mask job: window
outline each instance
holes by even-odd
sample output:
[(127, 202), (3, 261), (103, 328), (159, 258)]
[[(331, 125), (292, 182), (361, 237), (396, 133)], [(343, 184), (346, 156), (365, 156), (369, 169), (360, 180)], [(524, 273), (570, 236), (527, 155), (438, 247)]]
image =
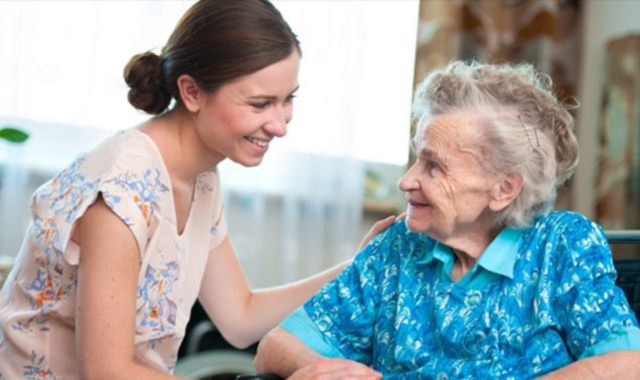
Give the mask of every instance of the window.
[[(369, 161), (400, 165), (406, 162), (409, 137), (410, 104), (413, 82), (413, 67), (418, 14), (418, 0), (298, 1), (274, 1), (301, 40), (303, 51), (299, 94), (288, 136), (275, 145), (277, 149), (334, 156), (347, 156)], [(39, 121), (58, 125), (97, 129), (102, 132), (124, 129), (148, 118), (128, 105), (122, 71), (131, 55), (148, 50), (160, 50), (181, 14), (191, 5), (192, 1), (17, 1), (0, 3), (0, 108), (0, 119)], [(87, 149), (80, 140), (73, 154)]]

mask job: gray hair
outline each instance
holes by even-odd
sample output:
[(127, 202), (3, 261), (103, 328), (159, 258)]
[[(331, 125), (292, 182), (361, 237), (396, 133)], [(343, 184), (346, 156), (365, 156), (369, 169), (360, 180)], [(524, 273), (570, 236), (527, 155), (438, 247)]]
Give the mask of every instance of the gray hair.
[(556, 199), (558, 186), (564, 184), (573, 174), (578, 163), (578, 143), (573, 131), (575, 122), (569, 111), (578, 106), (562, 104), (553, 93), (551, 77), (539, 72), (530, 64), (485, 64), (456, 61), (428, 74), (416, 89), (413, 106), (413, 121), (422, 120), (426, 117), (444, 114), (471, 114), (477, 121), (477, 127), (482, 129), (483, 138), (476, 142), (473, 147), (488, 174), (515, 173), (523, 179), (522, 190), (515, 200), (499, 214), (497, 222), (506, 226), (523, 227), (529, 225), (536, 217), (553, 208)]

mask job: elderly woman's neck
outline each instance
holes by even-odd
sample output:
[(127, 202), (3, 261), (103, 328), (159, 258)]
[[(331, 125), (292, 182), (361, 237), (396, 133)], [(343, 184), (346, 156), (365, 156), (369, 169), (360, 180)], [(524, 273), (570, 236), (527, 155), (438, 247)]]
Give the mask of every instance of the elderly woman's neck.
[(457, 283), (465, 274), (473, 268), (486, 249), (496, 237), (502, 228), (496, 228), (489, 231), (478, 231), (475, 233), (466, 233), (460, 237), (453, 237), (442, 243), (452, 248), (456, 258), (454, 265), (452, 269), (451, 276)]
[(465, 231), (459, 234), (453, 235), (441, 242), (453, 249), (456, 253), (456, 255), (462, 255), (467, 256), (472, 259), (477, 260), (491, 243), (503, 228), (504, 227), (493, 227), (495, 228), (470, 231)]

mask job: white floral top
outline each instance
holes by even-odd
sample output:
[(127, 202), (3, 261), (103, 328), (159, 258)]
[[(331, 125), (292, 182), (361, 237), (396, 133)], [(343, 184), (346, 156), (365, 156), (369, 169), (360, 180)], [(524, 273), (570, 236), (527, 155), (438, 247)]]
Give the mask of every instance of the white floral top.
[(14, 268), (0, 294), (0, 379), (75, 379), (79, 377), (76, 359), (75, 326), (77, 272), (80, 249), (70, 238), (77, 221), (100, 193), (109, 207), (129, 226), (138, 243), (141, 264), (138, 281), (135, 345), (137, 359), (163, 372), (171, 372), (176, 362), (178, 349), (184, 335), (191, 308), (197, 297), (209, 252), (226, 237), (226, 222), (223, 214), (218, 174), (213, 170), (199, 175), (189, 217), (182, 235), (178, 234), (170, 179), (159, 151), (152, 139), (135, 128), (116, 134), (88, 153), (81, 156), (67, 168), (37, 190), (32, 199), (32, 219)]

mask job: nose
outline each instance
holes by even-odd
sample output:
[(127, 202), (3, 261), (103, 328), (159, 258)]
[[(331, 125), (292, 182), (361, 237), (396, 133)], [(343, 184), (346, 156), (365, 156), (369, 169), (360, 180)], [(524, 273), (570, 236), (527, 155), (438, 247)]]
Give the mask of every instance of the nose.
[(416, 176), (414, 172), (416, 167), (414, 163), (400, 179), (397, 186), (403, 192), (408, 192), (417, 189), (418, 183)]
[(269, 133), (277, 137), (285, 137), (287, 130), (287, 124), (291, 121), (292, 115), (292, 111), (291, 106), (281, 106), (279, 107), (274, 107), (273, 114), (271, 120), (267, 124), (265, 128)]

